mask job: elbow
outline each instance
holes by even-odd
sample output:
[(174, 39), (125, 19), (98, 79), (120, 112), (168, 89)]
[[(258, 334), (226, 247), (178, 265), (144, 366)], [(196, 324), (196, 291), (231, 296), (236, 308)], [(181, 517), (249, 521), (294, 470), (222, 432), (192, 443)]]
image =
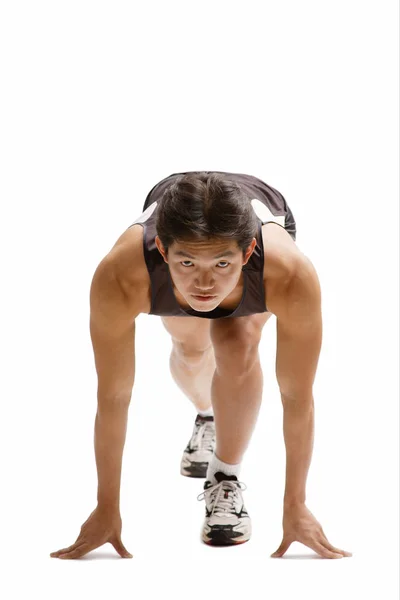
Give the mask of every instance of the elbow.
[(99, 408), (104, 409), (112, 408), (122, 406), (129, 406), (131, 399), (132, 392), (129, 393), (127, 392), (110, 393), (98, 392), (97, 397), (97, 403)]

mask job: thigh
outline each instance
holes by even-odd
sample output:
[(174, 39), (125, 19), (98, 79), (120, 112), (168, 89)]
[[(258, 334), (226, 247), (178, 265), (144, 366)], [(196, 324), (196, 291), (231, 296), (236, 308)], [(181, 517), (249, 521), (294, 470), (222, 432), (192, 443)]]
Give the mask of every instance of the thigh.
[(198, 317), (181, 317), (161, 317), (162, 323), (171, 336), (174, 346), (186, 354), (192, 352), (203, 352), (209, 348), (212, 344), (210, 336), (210, 319)]

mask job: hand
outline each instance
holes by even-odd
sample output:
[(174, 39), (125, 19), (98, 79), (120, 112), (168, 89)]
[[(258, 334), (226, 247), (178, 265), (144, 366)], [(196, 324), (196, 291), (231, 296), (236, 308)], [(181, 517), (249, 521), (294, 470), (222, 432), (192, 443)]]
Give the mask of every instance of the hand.
[(118, 510), (102, 509), (98, 505), (82, 526), (78, 537), (74, 544), (70, 546), (50, 554), (51, 557), (66, 559), (73, 559), (80, 558), (87, 553), (96, 548), (108, 542), (112, 544), (121, 557), (126, 558), (132, 558), (132, 555), (125, 548), (121, 540), (122, 521)]
[(304, 504), (294, 505), (296, 506), (285, 507), (283, 519), (283, 540), (280, 546), (270, 557), (282, 557), (294, 541), (298, 541), (313, 549), (319, 554), (325, 558), (340, 558), (348, 556), (352, 556), (352, 553), (336, 548), (328, 541), (320, 524)]

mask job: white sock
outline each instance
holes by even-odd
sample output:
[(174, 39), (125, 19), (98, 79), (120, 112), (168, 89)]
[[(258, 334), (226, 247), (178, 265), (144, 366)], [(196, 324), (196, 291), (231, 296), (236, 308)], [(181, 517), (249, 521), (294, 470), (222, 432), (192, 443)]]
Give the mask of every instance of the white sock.
[(239, 476), (241, 467), (241, 463), (235, 464), (229, 464), (222, 461), (218, 458), (214, 452), (209, 463), (206, 476), (206, 480), (211, 481), (212, 485), (218, 483), (214, 476), (215, 472), (221, 471), (227, 475), (235, 475), (239, 480)]
[(211, 405), (207, 410), (203, 411), (198, 411), (198, 415), (199, 414), (202, 416), (214, 416), (213, 409), (213, 408)]

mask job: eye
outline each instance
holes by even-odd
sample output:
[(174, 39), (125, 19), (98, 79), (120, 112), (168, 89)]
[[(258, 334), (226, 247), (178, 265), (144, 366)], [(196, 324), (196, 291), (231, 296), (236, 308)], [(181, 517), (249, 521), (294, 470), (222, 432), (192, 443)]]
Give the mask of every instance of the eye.
[[(217, 264), (225, 263), (225, 266), (223, 267), (218, 267), (221, 268), (225, 268), (231, 264), (227, 261), (221, 261)], [(189, 263), (194, 264), (190, 262), (192, 261), (186, 260), (188, 261), (181, 261), (181, 263), (184, 267), (188, 267), (191, 265), (186, 265), (183, 263)]]

